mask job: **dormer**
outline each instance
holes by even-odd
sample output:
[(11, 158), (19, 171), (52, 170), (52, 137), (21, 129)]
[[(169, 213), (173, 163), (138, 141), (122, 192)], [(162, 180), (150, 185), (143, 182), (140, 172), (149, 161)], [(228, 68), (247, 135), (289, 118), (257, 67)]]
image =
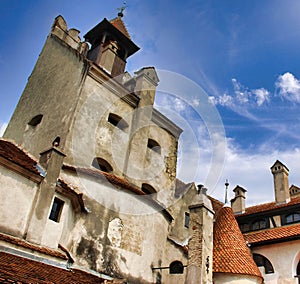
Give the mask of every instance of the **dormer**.
[(273, 175), (274, 185), (274, 190), (276, 203), (280, 204), (281, 203), (286, 203), (290, 201), (289, 184), (288, 178), (289, 172), (289, 170), (284, 164), (277, 160), (271, 168), (271, 171)]
[(91, 44), (91, 48), (89, 52), (87, 57), (101, 67), (110, 74), (114, 77), (124, 73), (127, 58), (139, 50), (139, 48), (131, 39), (122, 19), (123, 14), (119, 13), (117, 18), (110, 21), (109, 22), (106, 18), (92, 29), (84, 36), (85, 40)]

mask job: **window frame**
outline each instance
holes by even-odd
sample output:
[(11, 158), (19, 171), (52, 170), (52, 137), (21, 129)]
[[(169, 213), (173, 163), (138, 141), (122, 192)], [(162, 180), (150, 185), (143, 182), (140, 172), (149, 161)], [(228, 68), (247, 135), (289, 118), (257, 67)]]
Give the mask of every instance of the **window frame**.
[(53, 200), (50, 212), (48, 218), (53, 221), (57, 223), (59, 223), (61, 218), (62, 213), (65, 202), (61, 199), (55, 196)]

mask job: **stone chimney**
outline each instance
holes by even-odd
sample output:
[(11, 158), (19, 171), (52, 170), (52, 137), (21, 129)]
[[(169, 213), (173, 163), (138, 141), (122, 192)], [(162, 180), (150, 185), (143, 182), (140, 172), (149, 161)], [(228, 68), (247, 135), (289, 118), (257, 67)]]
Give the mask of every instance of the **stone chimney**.
[(39, 245), (42, 244), (42, 239), (48, 217), (49, 212), (52, 202), (56, 187), (57, 180), (59, 176), (65, 155), (57, 148), (54, 146), (47, 150), (43, 151), (40, 155), (40, 159), (39, 163), (46, 171), (45, 177), (41, 183), (36, 198), (35, 203), (32, 209), (32, 215), (28, 224), (26, 231), (26, 240), (35, 243)]
[(277, 160), (271, 168), (271, 171), (273, 175), (275, 199), (277, 204), (283, 203), (287, 203), (290, 201), (289, 182), (288, 180), (289, 170), (284, 164)]
[(192, 203), (189, 207), (190, 211), (190, 217), (189, 234), (190, 236), (188, 246), (188, 259), (187, 272), (185, 284), (205, 284), (212, 283), (212, 270), (213, 248), (213, 227), (214, 213), (211, 202), (206, 194), (206, 189), (201, 185), (196, 192), (195, 197)]
[(237, 185), (233, 191), (235, 193), (235, 197), (231, 200), (231, 207), (234, 213), (236, 214), (240, 214), (245, 213), (245, 194), (247, 191), (247, 190), (243, 188), (238, 185)]

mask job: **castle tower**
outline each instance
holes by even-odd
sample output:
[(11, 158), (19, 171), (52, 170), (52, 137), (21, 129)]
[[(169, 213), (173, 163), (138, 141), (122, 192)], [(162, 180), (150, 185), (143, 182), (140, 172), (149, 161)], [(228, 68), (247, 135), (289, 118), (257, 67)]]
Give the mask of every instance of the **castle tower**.
[[(94, 105), (103, 103), (100, 92), (95, 92), (96, 86), (95, 81), (102, 85), (109, 81), (105, 87), (105, 96), (109, 97), (109, 84), (119, 84), (110, 78), (123, 73), (126, 66), (126, 59), (139, 49), (131, 40), (127, 30), (122, 20), (122, 13), (118, 17), (110, 21), (105, 19), (92, 29), (85, 36), (86, 40), (91, 43), (90, 51), (87, 42), (82, 42), (78, 30), (73, 28), (69, 29), (63, 17), (58, 15), (55, 20), (34, 68), (29, 78), (26, 86), (3, 137), (10, 139), (21, 145), (37, 158), (40, 152), (55, 143), (67, 156), (67, 162), (71, 162), (73, 144), (72, 139), (79, 139), (73, 131), (77, 118), (82, 115), (82, 106), (87, 100), (91, 93), (95, 96)], [(83, 125), (82, 129), (97, 125), (105, 109), (100, 115), (96, 116), (94, 121), (86, 120), (89, 125)], [(86, 134), (92, 137), (96, 136), (87, 131), (79, 134), (83, 139)], [(121, 94), (129, 91), (118, 86), (117, 92)], [(96, 79), (92, 83), (91, 78)]]
[(123, 13), (119, 13), (117, 18), (110, 21), (105, 19), (92, 29), (84, 36), (85, 40), (91, 44), (91, 48), (88, 53), (87, 57), (105, 70), (114, 77), (119, 75), (123, 73), (125, 68), (127, 58), (139, 50), (139, 48), (131, 41), (130, 36), (122, 20)]
[(284, 164), (277, 160), (273, 165), (271, 168), (271, 171), (273, 175), (274, 186), (274, 190), (276, 203), (286, 203), (290, 201), (289, 184), (288, 178), (289, 172), (289, 170)]

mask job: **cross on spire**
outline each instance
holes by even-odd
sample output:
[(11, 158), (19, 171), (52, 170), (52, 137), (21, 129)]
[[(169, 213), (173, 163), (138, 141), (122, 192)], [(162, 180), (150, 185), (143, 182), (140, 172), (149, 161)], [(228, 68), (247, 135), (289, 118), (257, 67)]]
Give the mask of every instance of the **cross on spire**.
[(123, 11), (127, 8), (126, 3), (126, 1), (123, 1), (123, 6), (119, 8), (116, 9), (120, 12), (118, 12), (118, 17), (123, 17), (124, 16)]

